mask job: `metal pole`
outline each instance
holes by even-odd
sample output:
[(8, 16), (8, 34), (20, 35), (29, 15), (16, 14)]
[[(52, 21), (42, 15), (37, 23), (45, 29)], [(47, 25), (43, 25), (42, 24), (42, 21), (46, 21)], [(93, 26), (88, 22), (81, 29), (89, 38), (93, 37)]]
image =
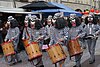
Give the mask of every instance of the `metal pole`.
[(16, 8), (16, 4), (15, 0), (13, 0), (13, 4), (14, 8)]
[(97, 8), (96, 3), (96, 1), (94, 1), (94, 8)]

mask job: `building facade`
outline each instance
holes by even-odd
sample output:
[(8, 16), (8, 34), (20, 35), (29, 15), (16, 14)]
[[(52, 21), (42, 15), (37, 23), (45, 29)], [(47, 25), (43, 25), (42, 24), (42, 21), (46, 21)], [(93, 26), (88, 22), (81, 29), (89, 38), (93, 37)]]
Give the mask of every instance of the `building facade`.
[(43, 1), (52, 2), (56, 2), (64, 4), (75, 10), (76, 9), (80, 9), (81, 7), (81, 10), (89, 9), (93, 7), (97, 9), (99, 9), (100, 7), (99, 3), (100, 5), (100, 0), (0, 0), (0, 7), (11, 7), (9, 8), (19, 7), (29, 3), (33, 1)]

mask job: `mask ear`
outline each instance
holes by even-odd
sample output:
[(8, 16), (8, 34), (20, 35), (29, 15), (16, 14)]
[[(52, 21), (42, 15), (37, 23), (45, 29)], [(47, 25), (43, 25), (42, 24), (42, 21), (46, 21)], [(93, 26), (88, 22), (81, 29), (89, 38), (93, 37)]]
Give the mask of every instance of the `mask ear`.
[(93, 18), (90, 19), (93, 20)]
[(50, 22), (52, 21), (50, 20), (46, 20)]
[(52, 18), (52, 22), (55, 23), (56, 21), (57, 20), (53, 20)]
[(28, 20), (23, 21), (26, 23), (28, 23)]
[(31, 21), (31, 24), (35, 24), (36, 23)]
[(73, 19), (72, 22), (75, 22), (75, 19)]
[(7, 24), (10, 24), (10, 21), (7, 21)]

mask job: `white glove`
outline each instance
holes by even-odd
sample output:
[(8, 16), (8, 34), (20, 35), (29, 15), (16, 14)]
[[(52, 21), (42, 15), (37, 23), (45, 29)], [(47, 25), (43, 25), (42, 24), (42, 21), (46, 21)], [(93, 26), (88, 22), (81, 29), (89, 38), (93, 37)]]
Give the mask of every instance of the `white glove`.
[(7, 40), (8, 39), (4, 39), (5, 43)]
[(22, 41), (23, 40), (26, 38), (22, 37)]
[(16, 37), (12, 37), (11, 40), (14, 40), (15, 38)]

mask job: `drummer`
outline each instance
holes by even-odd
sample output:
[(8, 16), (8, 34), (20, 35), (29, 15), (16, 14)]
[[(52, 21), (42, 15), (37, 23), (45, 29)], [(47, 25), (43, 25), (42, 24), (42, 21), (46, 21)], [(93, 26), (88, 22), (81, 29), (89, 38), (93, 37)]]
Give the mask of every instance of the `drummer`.
[(90, 56), (89, 64), (93, 64), (95, 61), (95, 50), (96, 42), (98, 38), (97, 36), (100, 34), (100, 27), (97, 23), (97, 21), (95, 17), (91, 14), (89, 14), (85, 19), (85, 23), (86, 25), (84, 29), (85, 31), (85, 38), (87, 41), (88, 49)]
[[(39, 19), (36, 15), (32, 15), (31, 20), (31, 28), (33, 32), (32, 36), (33, 34), (33, 41), (37, 41), (39, 43), (40, 49), (42, 52), (43, 41), (45, 37), (45, 35), (43, 34), (45, 34), (43, 25)], [(37, 58), (37, 63), (39, 61), (41, 62), (35, 67), (44, 67), (42, 57), (38, 57), (40, 58)], [(40, 61), (40, 60), (41, 60), (42, 61)]]
[(8, 17), (8, 22), (10, 22), (10, 28), (9, 28), (6, 36), (4, 41), (7, 42), (8, 41), (12, 41), (13, 42), (15, 53), (16, 51), (15, 55), (12, 55), (7, 57), (8, 59), (8, 64), (11, 65), (15, 64), (16, 63), (21, 62), (21, 59), (19, 58), (18, 49), (17, 50), (19, 40), (19, 36), (20, 32), (18, 27), (16, 26), (18, 26), (18, 22), (15, 20), (17, 19), (15, 19), (11, 16)]
[[(46, 24), (45, 27), (46, 36), (44, 40), (44, 44), (43, 42), (44, 45), (48, 45), (50, 41), (51, 31), (50, 30), (53, 26), (52, 18), (53, 20), (52, 15), (49, 15), (46, 21), (47, 22), (43, 22)], [(44, 47), (46, 48), (42, 47), (44, 48), (42, 49), (47, 49), (49, 47)]]
[[(66, 23), (64, 19), (65, 18), (63, 18), (61, 13), (55, 13), (53, 20), (52, 20), (54, 24), (54, 27), (53, 25), (50, 31), (51, 31), (50, 40), (51, 38), (49, 45), (58, 44), (65, 45), (65, 41), (67, 40), (68, 34), (68, 30), (66, 28)], [(63, 67), (65, 67), (64, 62), (63, 60), (59, 62), (59, 66)], [(62, 65), (63, 66), (61, 66), (61, 65)]]
[[(77, 16), (76, 18), (76, 14), (70, 14), (70, 17), (67, 19), (68, 23), (68, 27), (70, 28), (68, 34), (69, 32), (69, 38), (68, 39), (70, 40), (80, 38), (84, 36), (83, 32), (82, 34), (83, 28), (84, 27), (80, 26), (81, 22), (79, 20)], [(81, 67), (80, 60), (81, 62), (81, 54), (77, 55), (76, 54), (75, 59), (76, 65), (72, 67)]]
[[(33, 15), (29, 18), (30, 22), (28, 21), (29, 23), (28, 23), (28, 28), (27, 28), (27, 31), (26, 31), (27, 33), (23, 32), (23, 38), (22, 39), (29, 38), (29, 41), (28, 44), (30, 44), (31, 42), (34, 42), (34, 41), (39, 43), (40, 49), (42, 46), (43, 45), (43, 38), (45, 37), (43, 36), (43, 31), (44, 31), (43, 26), (40, 21), (36, 15)], [(37, 62), (39, 62), (38, 65), (36, 65), (36, 67), (44, 67), (44, 65), (43, 65), (42, 57), (37, 58)], [(34, 60), (33, 60), (34, 61)], [(40, 61), (40, 62), (39, 62)]]
[[(26, 16), (24, 22), (24, 30), (23, 31), (22, 40), (28, 39), (33, 39), (30, 37), (30, 33), (28, 32), (31, 32), (31, 28), (29, 26), (29, 22), (30, 24), (29, 20), (30, 22), (29, 16)], [(28, 41), (30, 42), (31, 40)]]

